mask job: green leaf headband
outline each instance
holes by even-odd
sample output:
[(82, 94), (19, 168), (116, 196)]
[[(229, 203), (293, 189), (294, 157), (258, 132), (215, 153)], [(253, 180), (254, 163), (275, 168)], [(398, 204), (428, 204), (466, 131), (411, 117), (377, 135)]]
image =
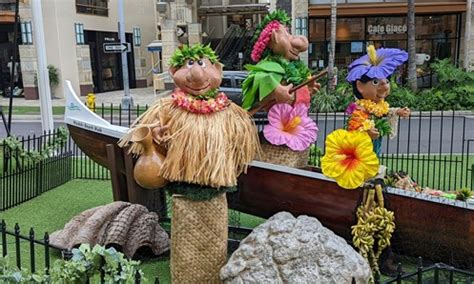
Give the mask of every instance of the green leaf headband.
[(218, 62), (218, 58), (216, 54), (209, 45), (196, 44), (192, 46), (185, 45), (181, 48), (176, 50), (169, 61), (169, 65), (172, 67), (180, 67), (184, 65), (186, 60), (191, 60), (189, 59), (198, 60), (204, 57), (208, 58), (212, 64)]

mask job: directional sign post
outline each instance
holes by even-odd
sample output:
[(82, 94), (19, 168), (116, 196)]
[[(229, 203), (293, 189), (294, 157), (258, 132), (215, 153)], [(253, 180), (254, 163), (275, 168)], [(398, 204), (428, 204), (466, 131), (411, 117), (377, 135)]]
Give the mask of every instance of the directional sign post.
[(130, 43), (123, 43), (125, 44), (119, 43), (104, 43), (103, 45), (103, 49), (104, 53), (114, 53), (131, 52), (131, 48)]

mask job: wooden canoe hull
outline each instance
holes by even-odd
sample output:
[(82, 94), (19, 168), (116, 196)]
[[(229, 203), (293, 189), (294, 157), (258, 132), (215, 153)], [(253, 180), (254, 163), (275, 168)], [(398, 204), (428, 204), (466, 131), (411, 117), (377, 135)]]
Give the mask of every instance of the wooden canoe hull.
[[(242, 175), (239, 179), (239, 191), (230, 197), (229, 206), (237, 210), (262, 217), (267, 218), (280, 211), (287, 211), (295, 215), (307, 215), (316, 217), (322, 224), (350, 242), (352, 240), (350, 228), (356, 223), (356, 209), (362, 198), (361, 190), (347, 190), (340, 188), (335, 182), (320, 178), (301, 176), (301, 170), (296, 170), (291, 173), (260, 167), (251, 167), (246, 175)], [(443, 262), (459, 267), (474, 268), (474, 214), (474, 210), (397, 194), (389, 191), (401, 191), (397, 189), (391, 189), (385, 194), (385, 202), (388, 209), (394, 211), (396, 228), (392, 241), (393, 247), (399, 253), (416, 257), (421, 256), (426, 259), (438, 262)]]
[(312, 177), (307, 177), (253, 166), (249, 168), (247, 174), (241, 175), (239, 179), (239, 190), (236, 194), (229, 202), (230, 206), (237, 210), (247, 213), (265, 218), (269, 217), (280, 211), (287, 211), (295, 215), (307, 215), (316, 217), (323, 224), (337, 234), (346, 238), (350, 237), (350, 226), (355, 223), (355, 213), (361, 196), (360, 191), (356, 190), (347, 191), (340, 188), (337, 184), (332, 181), (321, 179), (316, 180)]
[[(257, 162), (244, 174), (239, 177), (239, 191), (229, 195), (229, 207), (245, 213), (267, 218), (278, 212), (286, 211), (296, 215), (307, 215), (316, 217), (322, 224), (347, 240), (351, 241), (350, 227), (356, 223), (355, 212), (361, 198), (361, 190), (346, 190), (339, 187), (335, 182), (324, 177), (320, 174), (309, 171), (294, 169)], [(395, 250), (405, 255), (418, 256), (435, 261), (441, 261), (455, 266), (471, 268), (474, 266), (474, 210), (393, 193), (389, 191), (385, 195), (386, 207), (395, 212), (396, 228), (392, 242)], [(114, 168), (119, 174), (126, 175), (123, 149), (115, 147), (116, 162), (111, 166), (107, 154), (107, 145), (116, 145), (118, 138), (97, 133), (74, 126), (68, 125), (72, 137), (81, 150), (95, 162), (110, 169)], [(114, 189), (114, 199), (142, 203), (146, 203), (150, 198), (150, 192), (139, 188), (131, 199), (131, 188)]]

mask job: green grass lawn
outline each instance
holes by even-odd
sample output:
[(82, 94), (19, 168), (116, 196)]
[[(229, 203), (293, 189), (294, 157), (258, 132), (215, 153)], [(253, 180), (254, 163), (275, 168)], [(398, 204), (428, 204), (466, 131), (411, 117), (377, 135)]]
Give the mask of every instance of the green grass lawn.
[[(40, 107), (38, 106), (13, 106), (12, 111), (12, 116), (19, 115), (33, 115), (40, 114)], [(64, 113), (64, 106), (53, 106), (53, 115), (63, 115)], [(3, 108), (5, 116), (8, 116), (9, 110), (7, 106)]]
[[(37, 237), (42, 238), (44, 232), (53, 232), (62, 228), (71, 218), (85, 210), (112, 202), (112, 193), (110, 181), (102, 181), (82, 180), (76, 179), (41, 195), (38, 197), (13, 208), (0, 213), (0, 219), (4, 219), (9, 230), (13, 231), (15, 223), (19, 223), (22, 235), (27, 235), (31, 227), (35, 229)], [(154, 280), (155, 275), (159, 277), (160, 283), (171, 283), (169, 271), (169, 258), (160, 258), (158, 259), (148, 259), (142, 262), (141, 267), (148, 279)], [(254, 227), (263, 222), (263, 219), (245, 214), (240, 214), (239, 218), (241, 226), (250, 227)], [(21, 248), (22, 262), (26, 268), (30, 269), (30, 253), (28, 241), (23, 241)], [(44, 251), (40, 250), (35, 252), (37, 265), (37, 269), (44, 267), (43, 252)], [(9, 236), (8, 241), (8, 251), (10, 255), (14, 254), (14, 238)], [(52, 255), (56, 260), (60, 255)], [(235, 213), (230, 213), (231, 217), (235, 217)]]
[(388, 168), (386, 169), (397, 171), (403, 171), (409, 174), (417, 183), (423, 187), (428, 187), (445, 191), (454, 191), (462, 188), (467, 187), (473, 190), (474, 177), (474, 155), (445, 155), (410, 154), (406, 155), (384, 155), (380, 162)]

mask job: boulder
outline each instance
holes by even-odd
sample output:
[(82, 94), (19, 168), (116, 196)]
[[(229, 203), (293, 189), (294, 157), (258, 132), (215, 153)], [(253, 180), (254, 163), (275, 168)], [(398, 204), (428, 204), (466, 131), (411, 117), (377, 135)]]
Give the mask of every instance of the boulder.
[(242, 241), (238, 249), (233, 253), (228, 262), (220, 271), (221, 280), (225, 283), (346, 283), (352, 283), (352, 278), (358, 283), (368, 283), (371, 274), (371, 270), (367, 261), (350, 246), (345, 240), (326, 228), (315, 218), (307, 216), (300, 216), (296, 218), (288, 212), (280, 212), (275, 215), (253, 230), (251, 234)]

